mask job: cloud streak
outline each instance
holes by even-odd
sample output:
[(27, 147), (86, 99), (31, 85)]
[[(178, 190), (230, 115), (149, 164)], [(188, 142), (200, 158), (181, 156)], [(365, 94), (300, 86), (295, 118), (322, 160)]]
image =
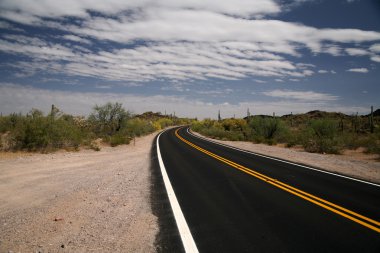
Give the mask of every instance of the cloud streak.
[(334, 101), (339, 99), (339, 97), (330, 94), (314, 92), (315, 91), (302, 91), (282, 90), (277, 89), (275, 90), (263, 92), (264, 95), (271, 97), (285, 99), (293, 100), (306, 101), (320, 101), (318, 102)]
[(368, 73), (370, 71), (366, 68), (350, 68), (352, 69), (348, 69), (347, 72), (364, 73)]
[[(236, 80), (251, 77), (273, 77), (279, 80), (283, 78), (298, 79), (314, 75), (313, 67), (302, 62), (302, 50), (306, 49), (315, 54), (328, 54), (336, 57), (345, 54), (356, 56), (368, 55), (373, 61), (378, 62), (378, 44), (373, 44), (369, 50), (350, 48), (345, 49), (345, 44), (375, 42), (380, 40), (380, 33), (375, 31), (365, 31), (357, 29), (320, 29), (296, 23), (274, 20), (273, 15), (281, 12), (283, 7), (275, 1), (269, 0), (247, 1), (249, 0), (225, 1), (210, 0), (182, 1), (164, 0), (160, 1), (142, 0), (123, 1), (119, 0), (106, 1), (72, 0), (61, 2), (42, 0), (32, 2), (25, 0), (2, 0), (0, 4), (0, 17), (6, 20), (44, 28), (54, 29), (62, 32), (65, 43), (48, 41), (50, 38), (36, 38), (32, 36), (4, 35), (0, 41), (0, 51), (7, 54), (22, 55), (30, 58), (29, 64), (18, 62), (9, 63), (14, 68), (19, 68), (21, 72), (32, 73), (45, 71), (111, 80), (136, 81), (145, 82), (164, 79), (173, 80), (202, 80), (211, 79)], [(119, 43), (120, 46), (111, 46), (106, 49), (93, 49), (93, 41)], [(67, 22), (68, 17), (74, 18), (77, 22)]]

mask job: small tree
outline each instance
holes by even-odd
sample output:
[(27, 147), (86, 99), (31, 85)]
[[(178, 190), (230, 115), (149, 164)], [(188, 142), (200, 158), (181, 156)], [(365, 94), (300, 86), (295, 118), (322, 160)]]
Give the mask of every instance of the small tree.
[(123, 108), (121, 103), (110, 103), (110, 102), (102, 106), (96, 105), (93, 109), (93, 111), (89, 117), (89, 121), (94, 125), (95, 131), (97, 133), (111, 136), (120, 130), (122, 126), (124, 121), (125, 121), (130, 117), (130, 113)]

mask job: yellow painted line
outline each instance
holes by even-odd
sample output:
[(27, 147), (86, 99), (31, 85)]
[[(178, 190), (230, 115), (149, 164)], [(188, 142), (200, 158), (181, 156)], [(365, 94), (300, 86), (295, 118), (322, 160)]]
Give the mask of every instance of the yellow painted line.
[(215, 154), (196, 145), (185, 139), (178, 134), (179, 129), (175, 130), (175, 135), (182, 141), (194, 148), (214, 158), (239, 170), (257, 178), (274, 186), (297, 196), (317, 205), (351, 220), (355, 222), (373, 230), (380, 233), (380, 228), (377, 227), (380, 226), (380, 222), (377, 221), (352, 211), (323, 199), (296, 188), (270, 177), (248, 168), (222, 157)]

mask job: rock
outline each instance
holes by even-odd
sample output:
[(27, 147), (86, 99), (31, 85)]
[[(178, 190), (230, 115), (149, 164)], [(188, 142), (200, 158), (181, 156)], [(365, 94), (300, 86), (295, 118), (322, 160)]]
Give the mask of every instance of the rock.
[(63, 244), (62, 243), (61, 248), (65, 248), (65, 245)]

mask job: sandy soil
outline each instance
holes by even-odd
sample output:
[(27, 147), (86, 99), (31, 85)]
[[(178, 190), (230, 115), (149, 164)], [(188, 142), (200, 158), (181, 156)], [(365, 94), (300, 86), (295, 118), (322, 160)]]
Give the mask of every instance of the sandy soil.
[[(376, 155), (368, 155), (363, 153), (362, 150), (350, 151), (346, 151), (341, 155), (319, 154), (306, 152), (299, 148), (286, 148), (282, 146), (271, 146), (263, 144), (256, 144), (248, 142), (236, 141), (225, 141), (210, 139), (214, 141), (261, 154), (279, 158), (307, 165), (320, 168), (329, 171), (377, 183), (380, 183), (380, 163)], [(193, 132), (195, 134), (201, 136), (199, 133)]]
[(98, 152), (87, 150), (76, 152), (60, 152), (52, 154), (17, 154), (0, 156), (0, 252), (155, 252), (154, 246), (155, 236), (158, 231), (157, 218), (153, 215), (149, 201), (150, 179), (150, 150), (155, 134), (136, 139), (136, 144), (125, 145), (113, 148), (104, 147)]

